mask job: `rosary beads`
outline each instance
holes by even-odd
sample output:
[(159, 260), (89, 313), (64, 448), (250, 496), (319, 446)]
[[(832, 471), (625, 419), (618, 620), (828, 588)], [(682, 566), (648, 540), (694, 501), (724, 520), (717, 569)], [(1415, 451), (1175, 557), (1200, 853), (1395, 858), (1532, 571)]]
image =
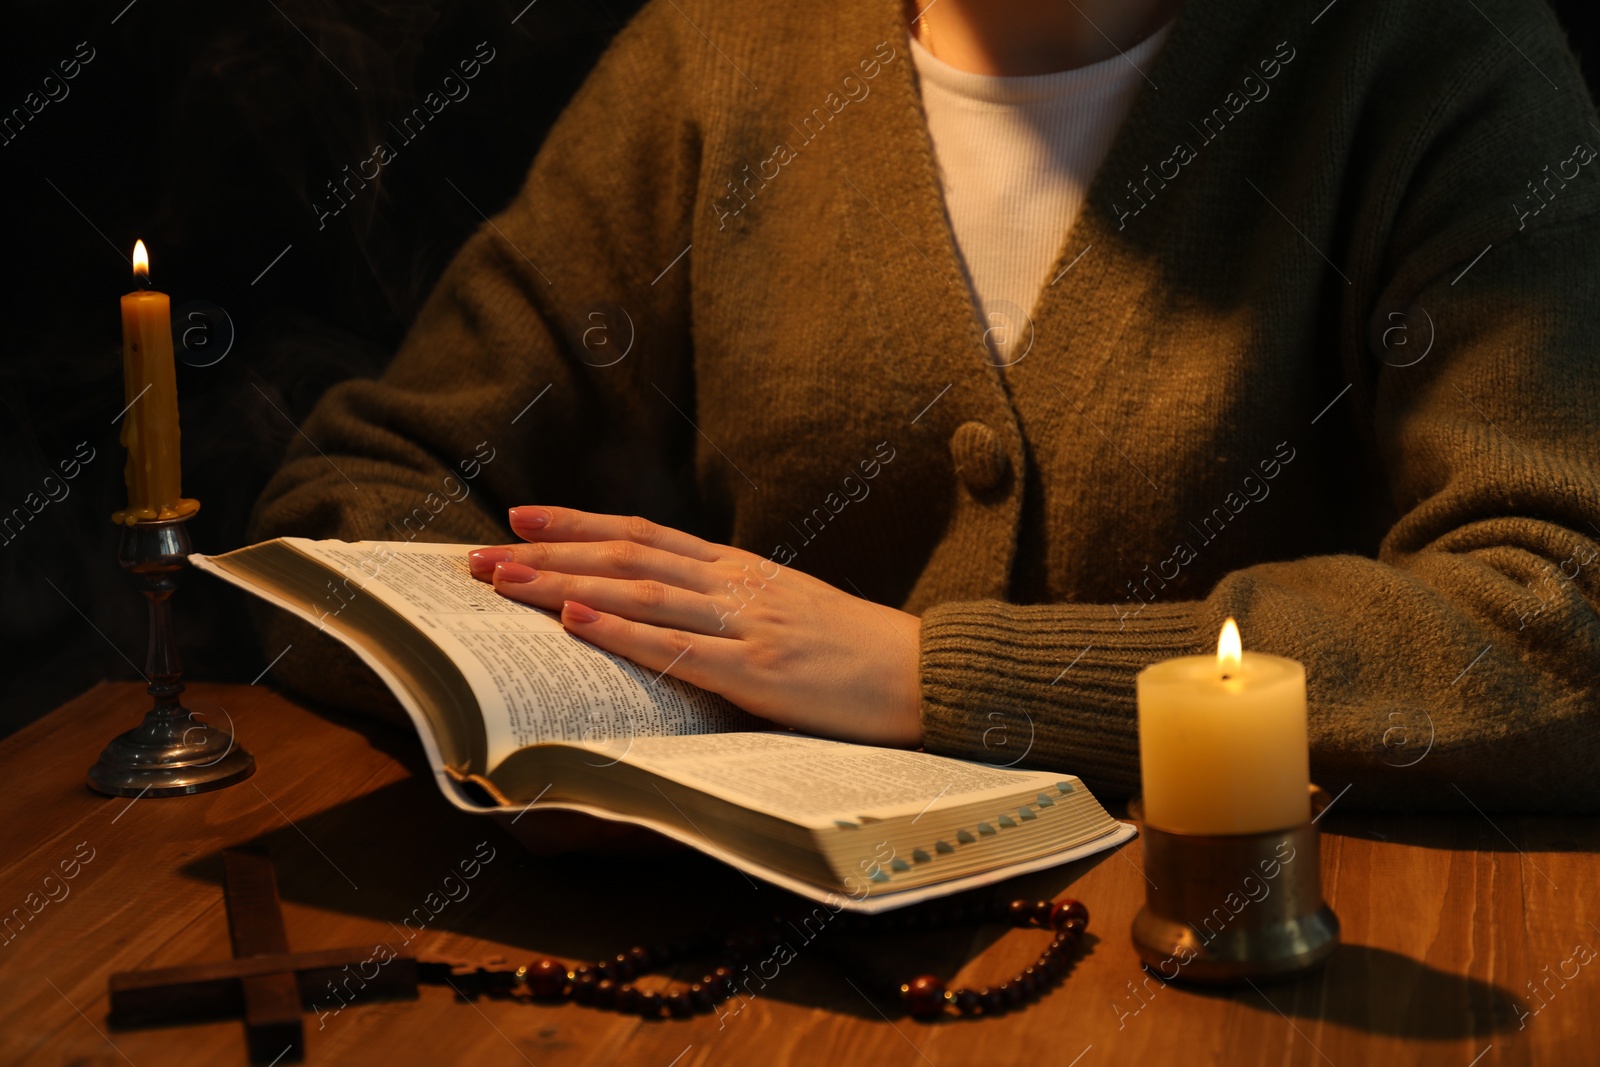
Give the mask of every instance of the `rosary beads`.
[[(710, 935), (658, 945), (633, 947), (609, 959), (572, 968), (548, 956), (514, 969), (458, 966), (445, 963), (422, 963), (420, 978), (451, 985), (461, 996), (469, 998), (479, 994), (554, 1002), (564, 1000), (651, 1018), (683, 1018), (714, 1011), (717, 1005), (738, 994), (738, 970), (782, 944), (796, 917), (775, 915), (765, 929), (751, 925), (725, 937)], [(930, 1020), (945, 1016), (991, 1016), (1015, 1009), (1043, 995), (1066, 973), (1088, 927), (1088, 909), (1078, 900), (1036, 901), (1018, 899), (1005, 903), (967, 907), (956, 905), (873, 916), (841, 914), (836, 921), (847, 932), (892, 932), (934, 929), (990, 921), (1051, 931), (1054, 936), (1035, 963), (994, 986), (948, 989), (940, 978), (924, 974), (900, 983), (879, 980), (877, 992), (896, 996), (903, 1009), (917, 1019)], [(638, 989), (632, 980), (641, 975), (664, 970), (686, 959), (709, 956), (716, 961), (698, 980), (665, 993)]]

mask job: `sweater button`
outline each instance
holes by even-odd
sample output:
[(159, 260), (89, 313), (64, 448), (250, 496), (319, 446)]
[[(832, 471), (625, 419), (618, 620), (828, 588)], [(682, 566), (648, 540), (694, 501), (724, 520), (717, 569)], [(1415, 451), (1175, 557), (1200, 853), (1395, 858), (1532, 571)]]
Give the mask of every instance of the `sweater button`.
[(1002, 483), (1009, 471), (1009, 459), (998, 437), (990, 427), (979, 421), (967, 421), (959, 426), (950, 439), (950, 449), (958, 477), (972, 492), (986, 492), (994, 489)]

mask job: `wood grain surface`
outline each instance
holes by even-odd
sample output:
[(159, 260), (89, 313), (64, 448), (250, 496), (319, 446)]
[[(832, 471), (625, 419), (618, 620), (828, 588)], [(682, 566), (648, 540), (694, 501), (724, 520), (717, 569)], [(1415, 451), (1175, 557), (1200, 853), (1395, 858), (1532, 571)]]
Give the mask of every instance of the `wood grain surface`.
[[(1293, 982), (1215, 993), (1163, 985), (1139, 969), (1127, 932), (1143, 897), (1140, 844), (1000, 886), (996, 896), (1074, 894), (1093, 912), (1088, 954), (1043, 1001), (1005, 1017), (926, 1024), (886, 1016), (860, 992), (852, 961), (866, 957), (900, 975), (927, 972), (979, 985), (999, 980), (1032, 960), (1044, 935), (993, 927), (915, 935), (849, 935), (823, 928), (754, 996), (689, 1020), (648, 1021), (568, 1004), (460, 1003), (448, 988), (425, 988), (417, 1001), (340, 1006), (332, 995), (306, 1021), (309, 1064), (642, 1065), (646, 1067), (1014, 1064), (1089, 1067), (1107, 1064), (1345, 1065), (1418, 1063), (1466, 1067), (1600, 1063), (1600, 870), (1597, 820), (1581, 818), (1395, 817), (1340, 812), (1337, 804), (1322, 821), (1325, 889), (1343, 924), (1344, 943), (1323, 973)], [(220, 850), (240, 844), (266, 848), (276, 863), (292, 951), (383, 943), (428, 956), (523, 959), (548, 953), (575, 962), (772, 912), (786, 897), (702, 856), (534, 859), (494, 820), (457, 812), (437, 793), (414, 737), (318, 715), (262, 687), (193, 685), (186, 705), (219, 724), (230, 718), (259, 763), (254, 778), (221, 792), (183, 798), (105, 799), (86, 789), (83, 775), (109, 737), (135, 723), (145, 706), (141, 686), (104, 683), (0, 744), (0, 1064), (111, 1065), (245, 1064), (245, 1031), (237, 1020), (148, 1029), (112, 1029), (107, 1020), (107, 976), (115, 971), (230, 958)]]

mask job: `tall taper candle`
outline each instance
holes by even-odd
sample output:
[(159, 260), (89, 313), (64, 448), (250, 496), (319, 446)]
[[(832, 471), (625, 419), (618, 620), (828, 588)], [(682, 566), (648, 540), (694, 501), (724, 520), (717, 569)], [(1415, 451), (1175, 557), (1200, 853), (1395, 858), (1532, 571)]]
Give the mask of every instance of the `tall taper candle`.
[(124, 346), (125, 404), (119, 440), (127, 450), (125, 479), (129, 494), (127, 507), (113, 514), (114, 521), (126, 524), (180, 518), (198, 511), (198, 501), (181, 497), (178, 409), (169, 297), (149, 288), (149, 257), (141, 239), (134, 249), (134, 270), (139, 289), (120, 298)]

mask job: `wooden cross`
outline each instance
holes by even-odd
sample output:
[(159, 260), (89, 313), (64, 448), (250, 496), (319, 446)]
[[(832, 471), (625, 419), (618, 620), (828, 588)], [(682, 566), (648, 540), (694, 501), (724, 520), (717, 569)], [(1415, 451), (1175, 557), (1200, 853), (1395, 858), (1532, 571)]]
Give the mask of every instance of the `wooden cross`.
[(224, 893), (234, 960), (143, 971), (118, 972), (110, 976), (111, 1022), (116, 1026), (162, 1024), (243, 1015), (252, 1063), (294, 1062), (304, 1058), (303, 1008), (333, 983), (354, 999), (416, 998), (418, 985), (416, 957), (404, 950), (385, 957), (374, 978), (361, 973), (351, 990), (352, 970), (374, 962), (372, 949), (346, 948), (299, 954), (290, 954), (272, 863), (264, 854), (228, 849), (223, 854), (225, 873)]

